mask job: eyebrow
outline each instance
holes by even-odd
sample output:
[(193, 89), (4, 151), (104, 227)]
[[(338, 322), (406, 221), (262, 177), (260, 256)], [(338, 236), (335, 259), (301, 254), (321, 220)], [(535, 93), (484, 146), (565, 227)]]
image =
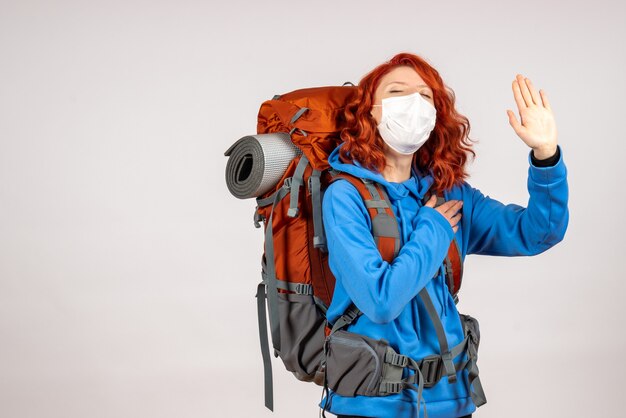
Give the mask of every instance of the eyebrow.
[[(389, 83), (384, 87), (387, 87), (392, 84), (401, 84), (406, 86), (408, 84), (403, 82), (397, 81), (393, 81)], [(416, 87), (425, 87), (431, 90), (433, 90), (430, 87), (424, 84), (421, 84)]]

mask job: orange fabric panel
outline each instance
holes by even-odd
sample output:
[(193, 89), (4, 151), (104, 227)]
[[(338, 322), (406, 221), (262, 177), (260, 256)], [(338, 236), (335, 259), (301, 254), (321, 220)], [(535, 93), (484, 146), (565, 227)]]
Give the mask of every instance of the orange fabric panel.
[(453, 272), (453, 284), (454, 288), (449, 290), (454, 296), (460, 290), (462, 278), (462, 272), (463, 266), (460, 254), (457, 245), (458, 245), (454, 240), (450, 246), (448, 250), (448, 257), (451, 263)]
[[(291, 135), (292, 140), (305, 154), (314, 168), (321, 170), (329, 168), (327, 157), (340, 142), (339, 133), (342, 127), (343, 113), (346, 105), (356, 92), (356, 86), (324, 86), (297, 90), (283, 95), (279, 98), (266, 101), (262, 104), (258, 114), (257, 133), (290, 132), (293, 127), (297, 128)], [(291, 125), (291, 118), (303, 107), (309, 108)], [(301, 132), (306, 131), (306, 135)]]

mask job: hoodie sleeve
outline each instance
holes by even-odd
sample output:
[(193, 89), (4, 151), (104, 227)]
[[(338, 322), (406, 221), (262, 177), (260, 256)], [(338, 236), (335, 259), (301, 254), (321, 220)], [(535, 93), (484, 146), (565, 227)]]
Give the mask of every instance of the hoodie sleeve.
[(454, 234), (452, 227), (445, 217), (431, 207), (421, 207), (413, 221), (414, 229), (409, 238), (391, 264), (382, 259), (372, 234), (370, 216), (359, 193), (354, 186), (345, 180), (339, 180), (332, 183), (324, 193), (323, 204), (323, 219), (329, 254), (329, 266), (335, 277), (342, 285), (353, 302), (371, 321), (378, 323), (386, 323), (394, 320), (435, 274), (446, 255)]
[(539, 167), (533, 164), (530, 152), (528, 158), (529, 164), (527, 186), (529, 194), (529, 200), (526, 208), (515, 204), (504, 204), (499, 201), (484, 195), (481, 191), (465, 184), (471, 191), (472, 207), (467, 254), (507, 256), (529, 256), (541, 253), (563, 240), (569, 222), (567, 170), (560, 145), (558, 145), (559, 159), (553, 166)]

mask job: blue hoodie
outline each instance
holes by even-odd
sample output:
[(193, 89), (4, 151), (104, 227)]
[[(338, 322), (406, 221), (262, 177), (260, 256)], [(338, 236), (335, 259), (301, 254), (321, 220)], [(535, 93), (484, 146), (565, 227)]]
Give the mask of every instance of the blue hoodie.
[[(335, 181), (326, 190), (323, 200), (323, 221), (327, 238), (330, 268), (336, 279), (334, 294), (327, 313), (328, 320), (333, 323), (352, 302), (364, 313), (346, 330), (378, 339), (385, 338), (398, 353), (417, 359), (439, 353), (439, 343), (432, 323), (418, 294), (425, 286), (441, 318), (450, 348), (464, 339), (460, 317), (445, 281), (443, 262), (455, 233), (447, 219), (434, 208), (422, 205), (422, 198), (433, 183), (432, 172), (425, 174), (413, 170), (411, 178), (401, 183), (386, 181), (382, 175), (367, 169), (358, 163), (348, 164), (340, 162), (338, 151), (342, 144), (329, 155), (329, 164), (337, 170), (376, 181), (385, 187), (391, 201), (400, 232), (403, 247), (391, 264), (383, 260), (372, 237), (370, 216), (357, 190), (346, 180)], [(527, 208), (514, 204), (506, 205), (464, 182), (444, 193), (445, 200), (463, 200), (462, 215), (456, 234), (463, 260), (467, 254), (510, 256), (530, 256), (542, 253), (563, 239), (569, 221), (567, 171), (559, 144), (560, 158), (553, 167), (533, 166), (530, 151), (527, 187), (530, 195)], [(418, 416), (417, 393), (408, 389), (394, 395), (374, 397), (365, 396), (345, 397), (330, 390), (318, 406), (323, 407), (328, 397), (328, 411), (332, 413), (393, 418)], [(469, 394), (467, 370), (457, 372), (457, 383), (450, 384), (445, 376), (433, 387), (424, 389), (420, 415), (425, 401), (429, 418), (450, 418), (464, 416), (477, 410)], [(464, 353), (454, 360), (459, 363)]]

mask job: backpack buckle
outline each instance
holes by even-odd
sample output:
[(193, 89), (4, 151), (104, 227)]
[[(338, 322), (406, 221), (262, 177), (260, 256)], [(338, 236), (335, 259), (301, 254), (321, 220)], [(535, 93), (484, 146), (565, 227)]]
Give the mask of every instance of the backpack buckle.
[(258, 205), (257, 208), (254, 213), (253, 219), (254, 223), (254, 226), (257, 228), (261, 228), (260, 222), (265, 220), (263, 216), (258, 212)]
[(420, 369), (424, 378), (424, 387), (431, 387), (435, 385), (441, 378), (442, 374), (442, 364), (441, 359), (439, 355), (431, 355), (423, 358), (419, 363)]
[(292, 177), (288, 177), (284, 179), (283, 187), (284, 187), (288, 189), (292, 188), (291, 187), (292, 179)]
[(312, 286), (309, 284), (301, 283), (297, 283), (294, 290), (297, 294), (304, 295), (312, 295), (313, 293)]
[(403, 389), (403, 382), (383, 382), (381, 385), (381, 392), (382, 392), (386, 394), (395, 394), (400, 393)]
[(352, 307), (347, 308), (349, 309), (342, 315), (344, 316), (350, 320), (350, 322), (351, 322), (358, 317), (359, 313), (356, 309), (352, 309)]
[(395, 352), (388, 351), (385, 355), (384, 361), (387, 363), (397, 367), (403, 367), (401, 368), (407, 367), (409, 361), (407, 356), (399, 354)]
[(289, 132), (290, 138), (296, 130), (300, 131), (301, 135), (305, 137), (309, 136), (308, 135), (307, 132), (299, 128), (295, 127), (293, 127)]

